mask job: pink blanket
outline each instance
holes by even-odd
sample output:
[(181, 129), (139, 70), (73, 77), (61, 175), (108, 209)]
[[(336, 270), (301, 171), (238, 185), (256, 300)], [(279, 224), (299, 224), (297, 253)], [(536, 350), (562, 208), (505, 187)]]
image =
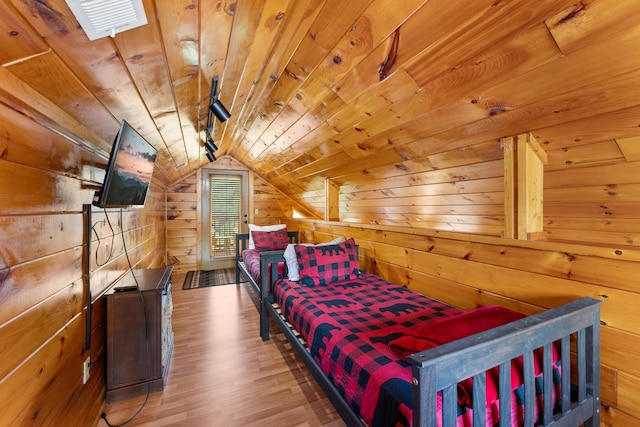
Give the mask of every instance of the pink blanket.
[[(405, 360), (409, 355), (466, 337), (521, 319), (525, 316), (517, 312), (498, 306), (486, 306), (468, 312), (427, 322), (410, 334), (404, 335), (390, 342), (389, 346), (400, 357)], [(498, 386), (499, 379), (498, 366), (486, 372), (486, 397), (488, 407), (498, 399)], [(458, 404), (471, 408), (472, 386), (472, 379), (470, 378), (458, 384)], [(522, 367), (522, 357), (512, 360), (511, 375), (512, 391), (523, 384)], [(542, 373), (542, 349), (537, 349), (534, 353), (534, 369), (536, 378)], [(553, 346), (553, 360), (554, 366), (558, 360), (557, 348)]]
[(406, 334), (389, 343), (390, 348), (404, 360), (410, 355), (425, 350), (497, 327), (525, 317), (525, 316), (517, 312), (502, 307), (489, 305), (460, 314), (427, 322), (410, 334)]

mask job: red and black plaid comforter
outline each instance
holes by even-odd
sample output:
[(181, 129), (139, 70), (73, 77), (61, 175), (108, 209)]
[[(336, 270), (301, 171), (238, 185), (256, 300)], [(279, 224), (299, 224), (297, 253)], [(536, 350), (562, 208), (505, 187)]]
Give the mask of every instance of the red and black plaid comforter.
[[(326, 286), (306, 287), (283, 279), (275, 283), (274, 294), (286, 318), (302, 335), (307, 342), (312, 355), (321, 368), (343, 395), (350, 406), (368, 425), (381, 426), (410, 425), (411, 416), (411, 371), (410, 364), (398, 358), (389, 348), (388, 343), (422, 322), (462, 312), (459, 310), (366, 273), (360, 279), (338, 282)], [(390, 335), (386, 333), (391, 326), (396, 331)]]
[[(274, 295), (287, 319), (305, 339), (314, 359), (340, 392), (354, 411), (370, 426), (411, 426), (412, 415), (411, 411), (412, 401), (411, 365), (391, 350), (389, 343), (407, 334), (425, 322), (463, 313), (463, 311), (386, 281), (374, 275), (364, 273), (360, 278), (321, 286), (309, 287), (285, 280), (278, 280), (274, 287)], [(470, 408), (458, 405), (458, 425), (470, 425), (473, 413)], [(516, 389), (512, 419), (517, 422), (517, 413), (522, 410)], [(488, 407), (487, 421), (492, 422), (492, 408)]]
[[(242, 251), (243, 261), (247, 270), (254, 280), (256, 284), (260, 285), (260, 251), (256, 249), (246, 249)], [(278, 271), (279, 277), (283, 277), (284, 266), (284, 262), (280, 262), (282, 263), (278, 263)], [(270, 270), (270, 264), (269, 266), (269, 272)]]
[(261, 283), (260, 282), (259, 278), (260, 276), (260, 254), (258, 250), (252, 249), (246, 249), (242, 251), (242, 255), (243, 261), (247, 270), (257, 284)]

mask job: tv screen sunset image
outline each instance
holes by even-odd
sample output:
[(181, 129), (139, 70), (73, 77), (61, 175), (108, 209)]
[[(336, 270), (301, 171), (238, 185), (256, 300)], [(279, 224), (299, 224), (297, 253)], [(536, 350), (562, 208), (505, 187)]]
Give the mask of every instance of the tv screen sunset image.
[(116, 162), (116, 170), (119, 175), (136, 179), (141, 182), (147, 184), (150, 182), (156, 157), (156, 150), (129, 128), (125, 126), (118, 151)]
[(125, 125), (122, 130), (116, 155), (113, 173), (107, 191), (106, 204), (110, 206), (144, 205), (146, 196), (153, 172), (156, 155), (156, 150), (133, 130)]

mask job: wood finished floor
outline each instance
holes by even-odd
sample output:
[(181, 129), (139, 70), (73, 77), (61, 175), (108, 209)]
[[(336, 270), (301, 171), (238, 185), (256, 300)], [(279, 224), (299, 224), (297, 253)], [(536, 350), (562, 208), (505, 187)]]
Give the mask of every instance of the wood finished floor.
[[(283, 426), (322, 426), (339, 427), (345, 425), (321, 389), (283, 337), (272, 324), (272, 339), (264, 343), (260, 338), (256, 295), (245, 283), (182, 291), (183, 275), (173, 274), (173, 318), (174, 346), (164, 390), (150, 394), (146, 405), (127, 426)], [(127, 400), (108, 404), (106, 408), (107, 419), (111, 425), (119, 425), (131, 417), (140, 407), (144, 400), (144, 395)], [(107, 427), (103, 419), (98, 422), (98, 427)]]

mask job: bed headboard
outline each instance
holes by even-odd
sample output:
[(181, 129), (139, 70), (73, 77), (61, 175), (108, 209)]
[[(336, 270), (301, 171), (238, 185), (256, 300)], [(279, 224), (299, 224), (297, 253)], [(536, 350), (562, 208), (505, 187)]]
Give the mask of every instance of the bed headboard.
[[(249, 233), (237, 233), (236, 236), (236, 260), (242, 260), (242, 251), (248, 248), (249, 242)], [(299, 243), (299, 235), (298, 231), (287, 231), (289, 243)]]

